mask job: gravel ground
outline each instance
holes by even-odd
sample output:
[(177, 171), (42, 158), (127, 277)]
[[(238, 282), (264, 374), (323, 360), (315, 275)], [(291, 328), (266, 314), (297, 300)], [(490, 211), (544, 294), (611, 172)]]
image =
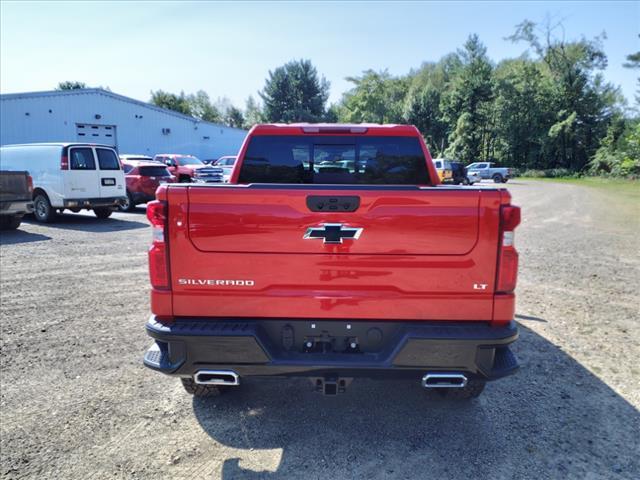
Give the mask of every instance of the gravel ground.
[(143, 210), (101, 221), (90, 215), (65, 215), (59, 223), (47, 227), (27, 222), (20, 231), (1, 234), (1, 321), (0, 474), (5, 478), (328, 478), (572, 478), (579, 479), (640, 478), (640, 308), (640, 211), (637, 205), (623, 204), (606, 192), (574, 185), (516, 181), (508, 185), (525, 218), (516, 237), (521, 256), (518, 309), (521, 337), (514, 348), (523, 366), (517, 375), (489, 385), (480, 399), (465, 403), (428, 401), (418, 384), (356, 380), (345, 395), (327, 398), (313, 393), (307, 381), (254, 380), (218, 399), (198, 400), (186, 395), (177, 381), (143, 368), (140, 358), (150, 342), (142, 328), (148, 314), (146, 249), (150, 236)]

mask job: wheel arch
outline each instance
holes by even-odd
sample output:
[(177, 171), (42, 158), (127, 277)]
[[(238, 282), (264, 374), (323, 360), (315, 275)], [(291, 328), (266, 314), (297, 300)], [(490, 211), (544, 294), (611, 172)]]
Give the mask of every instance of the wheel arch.
[(34, 188), (32, 196), (32, 198), (34, 201), (37, 195), (42, 194), (46, 197), (50, 204), (51, 202), (50, 197), (46, 190), (44, 188), (40, 187), (35, 187), (37, 188)]

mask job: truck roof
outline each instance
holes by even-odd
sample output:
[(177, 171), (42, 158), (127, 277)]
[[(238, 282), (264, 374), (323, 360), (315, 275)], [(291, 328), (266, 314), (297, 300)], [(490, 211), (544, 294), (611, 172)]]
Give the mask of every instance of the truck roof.
[(2, 145), (2, 147), (18, 147), (41, 146), (58, 146), (62, 147), (75, 146), (106, 147), (107, 148), (115, 149), (115, 147), (111, 145), (93, 143), (79, 142), (37, 142), (39, 143), (12, 144)]
[(278, 123), (272, 124), (259, 124), (254, 126), (249, 133), (251, 135), (304, 135), (311, 134), (320, 135), (324, 134), (331, 135), (341, 134), (352, 135), (356, 134), (366, 136), (421, 136), (416, 127), (409, 125), (365, 123), (355, 124), (299, 123), (286, 124)]

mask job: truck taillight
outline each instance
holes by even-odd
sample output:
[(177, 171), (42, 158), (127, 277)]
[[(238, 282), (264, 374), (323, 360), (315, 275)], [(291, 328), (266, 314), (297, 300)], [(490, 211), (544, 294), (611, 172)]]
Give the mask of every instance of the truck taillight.
[(510, 293), (514, 291), (516, 287), (518, 264), (518, 254), (514, 246), (514, 230), (519, 225), (521, 217), (520, 207), (509, 205), (503, 205), (501, 208), (500, 233), (500, 242), (498, 264), (498, 272), (496, 284), (496, 293)]
[(66, 154), (62, 154), (61, 159), (60, 166), (60, 170), (68, 170), (69, 168), (68, 156)]
[(147, 204), (147, 217), (151, 224), (152, 228), (152, 244), (148, 252), (150, 281), (153, 288), (158, 289), (170, 289), (170, 283), (168, 261), (168, 248), (165, 239), (165, 234), (167, 219), (167, 202), (155, 200)]
[(34, 193), (33, 192), (33, 179), (31, 175), (27, 175), (27, 187), (30, 194)]

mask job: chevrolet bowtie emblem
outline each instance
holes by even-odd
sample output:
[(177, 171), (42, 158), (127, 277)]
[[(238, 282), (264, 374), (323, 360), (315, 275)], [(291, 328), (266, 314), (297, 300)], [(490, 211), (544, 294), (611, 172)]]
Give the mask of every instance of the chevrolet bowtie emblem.
[(324, 224), (322, 225), (308, 228), (303, 237), (305, 239), (323, 239), (323, 244), (342, 244), (344, 239), (348, 239), (357, 240), (360, 236), (364, 228), (357, 228), (345, 226), (341, 224)]

